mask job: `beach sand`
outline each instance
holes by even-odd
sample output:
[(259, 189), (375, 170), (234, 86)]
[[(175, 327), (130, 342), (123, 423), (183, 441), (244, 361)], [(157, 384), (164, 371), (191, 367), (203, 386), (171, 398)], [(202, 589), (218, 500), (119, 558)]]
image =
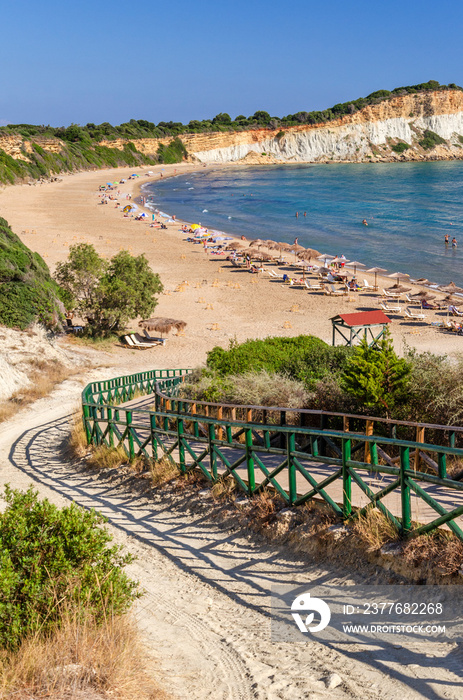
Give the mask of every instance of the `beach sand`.
[[(25, 244), (42, 255), (52, 271), (58, 262), (66, 259), (70, 246), (83, 242), (92, 243), (101, 255), (110, 257), (123, 248), (135, 255), (145, 254), (155, 272), (159, 273), (165, 288), (153, 315), (173, 317), (188, 322), (183, 336), (170, 335), (165, 347), (141, 352), (115, 346), (115, 362), (133, 355), (133, 368), (152, 367), (191, 367), (204, 363), (207, 351), (216, 345), (227, 347), (231, 338), (241, 342), (249, 338), (313, 334), (331, 344), (332, 330), (330, 318), (338, 314), (379, 308), (379, 298), (371, 294), (352, 294), (347, 297), (330, 297), (285, 285), (270, 278), (267, 274), (251, 275), (245, 270), (235, 268), (223, 258), (211, 259), (202, 246), (187, 243), (178, 222), (167, 224), (167, 230), (150, 228), (151, 212), (146, 222), (124, 217), (121, 210), (130, 193), (134, 201), (144, 183), (177, 174), (185, 174), (204, 166), (178, 164), (133, 169), (123, 168), (63, 175), (58, 182), (4, 187), (0, 192), (0, 212)], [(431, 326), (395, 318), (390, 326), (397, 353), (402, 353), (407, 344), (418, 349), (450, 354), (462, 349), (463, 337), (441, 333)], [(98, 187), (102, 184), (128, 177), (133, 171), (142, 176), (118, 186), (121, 208), (116, 208), (114, 201), (102, 206)], [(373, 275), (357, 272), (358, 279), (373, 282)], [(393, 280), (378, 280), (379, 286), (391, 286)], [(428, 311), (429, 319), (438, 320), (443, 318)], [(407, 283), (416, 292), (421, 288)], [(148, 168), (155, 174), (146, 177)]]

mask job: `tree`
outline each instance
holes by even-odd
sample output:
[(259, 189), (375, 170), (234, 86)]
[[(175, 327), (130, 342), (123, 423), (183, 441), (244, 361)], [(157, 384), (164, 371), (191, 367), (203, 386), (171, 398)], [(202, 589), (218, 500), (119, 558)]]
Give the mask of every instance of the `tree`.
[(68, 261), (57, 266), (56, 278), (63, 289), (68, 308), (77, 311), (82, 317), (87, 319), (87, 332), (93, 336), (100, 336), (121, 330), (129, 319), (150, 315), (157, 304), (156, 297), (163, 289), (159, 276), (151, 271), (148, 261), (144, 255), (136, 257), (131, 256), (128, 251), (121, 251), (108, 262), (99, 257), (94, 247), (88, 244), (81, 244), (71, 247)]
[(231, 124), (231, 118), (229, 114), (225, 113), (219, 113), (213, 118), (212, 123), (215, 124)]
[(353, 356), (348, 360), (346, 369), (342, 373), (341, 382), (344, 389), (361, 401), (369, 408), (383, 407), (388, 418), (395, 403), (399, 401), (408, 383), (411, 369), (410, 364), (404, 359), (399, 359), (394, 351), (391, 338), (387, 329), (381, 340), (370, 348), (364, 338)]

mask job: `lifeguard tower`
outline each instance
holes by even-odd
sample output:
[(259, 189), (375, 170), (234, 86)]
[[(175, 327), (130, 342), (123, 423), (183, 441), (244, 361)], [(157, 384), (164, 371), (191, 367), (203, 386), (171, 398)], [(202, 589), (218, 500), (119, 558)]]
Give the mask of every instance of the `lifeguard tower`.
[(335, 346), (337, 338), (339, 335), (346, 346), (353, 346), (360, 343), (363, 336), (370, 346), (374, 344), (384, 335), (385, 329), (391, 320), (382, 310), (374, 310), (372, 311), (344, 314), (339, 314), (331, 318), (332, 326), (332, 345)]

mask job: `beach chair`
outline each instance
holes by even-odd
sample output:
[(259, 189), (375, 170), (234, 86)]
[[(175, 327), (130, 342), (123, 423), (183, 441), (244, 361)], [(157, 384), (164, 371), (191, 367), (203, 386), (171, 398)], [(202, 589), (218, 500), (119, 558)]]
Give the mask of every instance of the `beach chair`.
[(405, 315), (409, 318), (415, 320), (424, 320), (426, 319), (426, 315), (420, 311), (416, 311), (412, 310), (409, 306), (405, 310)]
[(305, 281), (305, 287), (310, 291), (317, 291), (323, 289), (323, 285), (319, 283), (311, 284), (310, 281)]
[(154, 347), (149, 343), (147, 343), (143, 345), (139, 344), (136, 344), (132, 338), (128, 335), (124, 336), (123, 335), (123, 340), (127, 346), (133, 349), (147, 349), (150, 347)]
[(387, 312), (397, 313), (401, 313), (401, 308), (402, 307), (397, 304), (389, 303), (391, 302), (382, 301), (380, 305), (381, 305), (382, 309)]
[(165, 338), (154, 337), (150, 336), (147, 330), (148, 329), (143, 329), (143, 333), (145, 337), (144, 342), (148, 341), (153, 342), (157, 342), (163, 345), (165, 345), (167, 339)]
[(388, 292), (387, 290), (383, 289), (382, 290), (384, 297), (393, 299), (397, 299), (396, 300), (400, 298), (401, 294), (400, 292)]
[(448, 307), (448, 309), (449, 313), (453, 316), (463, 316), (463, 312), (458, 309), (455, 305), (452, 305)]
[(375, 285), (370, 285), (368, 281), (365, 278), (363, 288), (364, 290), (373, 291), (377, 291), (377, 287), (373, 286)]
[(339, 290), (335, 289), (333, 285), (329, 284), (330, 285), (325, 285), (324, 292), (325, 295), (336, 296), (345, 295), (349, 293), (344, 290), (340, 289)]
[(135, 340), (137, 342), (144, 344), (148, 342), (149, 343), (153, 345), (164, 345), (164, 339), (158, 338), (144, 337), (139, 334), (140, 333), (135, 333), (131, 335)]

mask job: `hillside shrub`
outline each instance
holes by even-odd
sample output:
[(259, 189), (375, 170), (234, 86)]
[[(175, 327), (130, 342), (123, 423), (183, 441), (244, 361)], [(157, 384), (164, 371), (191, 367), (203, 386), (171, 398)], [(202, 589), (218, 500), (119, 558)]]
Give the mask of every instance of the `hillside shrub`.
[(444, 139), (434, 132), (430, 130), (425, 130), (423, 134), (423, 139), (419, 140), (419, 144), (423, 149), (428, 150), (432, 149), (437, 145), (446, 143), (445, 139)]
[(409, 144), (405, 142), (397, 142), (399, 143), (393, 145), (392, 148), (393, 151), (399, 154), (403, 153), (405, 151), (410, 148)]
[(42, 258), (24, 245), (17, 235), (13, 233), (5, 219), (0, 218), (0, 282), (1, 286), (0, 303), (0, 323), (10, 327), (17, 327), (24, 329), (36, 319), (48, 328), (53, 328), (58, 326), (62, 317), (62, 305), (59, 298), (60, 290), (58, 286), (51, 277), (48, 267)]
[(177, 137), (170, 142), (167, 147), (160, 143), (158, 150), (158, 157), (160, 162), (170, 164), (181, 162), (188, 154), (183, 142)]
[(118, 546), (107, 546), (113, 538), (101, 526), (105, 519), (95, 512), (83, 510), (75, 504), (60, 509), (46, 500), (39, 501), (38, 494), (31, 486), (25, 493), (6, 486), (3, 497), (8, 505), (0, 517), (0, 629), (0, 648), (16, 649), (25, 637), (40, 631), (45, 634), (54, 630), (59, 625), (63, 606), (85, 602), (84, 606), (75, 606), (97, 620), (102, 622), (107, 604), (116, 615), (125, 612), (137, 595), (137, 584), (129, 579), (123, 569), (132, 559), (130, 555), (123, 555)]

